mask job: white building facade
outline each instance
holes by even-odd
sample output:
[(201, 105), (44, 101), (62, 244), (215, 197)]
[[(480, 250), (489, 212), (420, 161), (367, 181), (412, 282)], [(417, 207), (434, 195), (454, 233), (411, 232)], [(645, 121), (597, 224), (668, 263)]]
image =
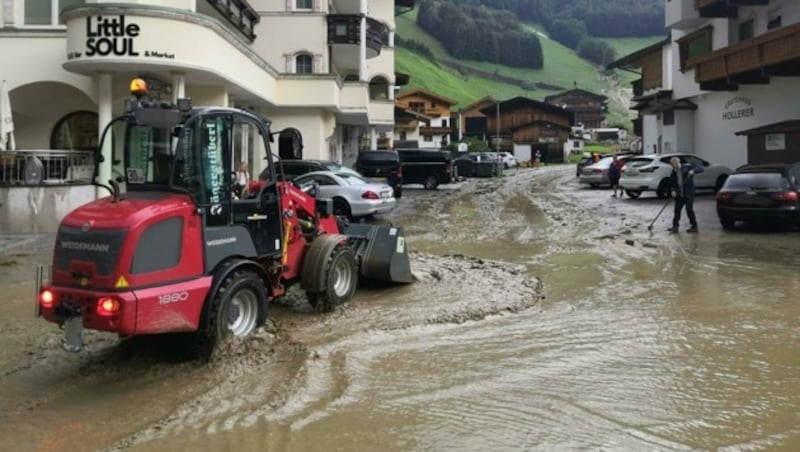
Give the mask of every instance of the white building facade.
[[(281, 131), (273, 152), (284, 158), (331, 159), (346, 163), (354, 161), (359, 148), (373, 148), (379, 136), (391, 136), (394, 122), (394, 0), (179, 0), (98, 1), (89, 3), (81, 0), (0, 0), (0, 80), (4, 80), (12, 111), (16, 149), (94, 149), (104, 125), (121, 113), (132, 77), (143, 76), (149, 83), (151, 91), (167, 102), (189, 96), (195, 105), (235, 106), (253, 110), (272, 120), (273, 131)], [(106, 158), (100, 174), (107, 179), (115, 162), (111, 142), (102, 150)], [(249, 151), (251, 172), (257, 175), (262, 159)]]
[[(634, 83), (635, 109), (639, 110), (644, 153), (692, 152), (707, 160), (733, 168), (753, 162), (754, 156), (748, 153), (748, 138), (736, 133), (762, 126), (800, 119), (800, 104), (791, 100), (800, 96), (800, 11), (800, 2), (789, 0), (666, 0), (665, 5), (666, 26), (671, 31), (668, 39), (612, 63), (611, 67), (633, 66), (641, 69), (643, 78)], [(786, 154), (775, 157), (759, 155), (754, 159), (758, 162), (785, 160)]]

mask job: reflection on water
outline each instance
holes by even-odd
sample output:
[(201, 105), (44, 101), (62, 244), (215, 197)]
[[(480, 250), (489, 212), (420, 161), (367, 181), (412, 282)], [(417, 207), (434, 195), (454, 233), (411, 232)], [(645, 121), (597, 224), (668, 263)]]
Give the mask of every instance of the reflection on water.
[(426, 450), (554, 449), (675, 450), (728, 448), (732, 450), (796, 450), (800, 445), (799, 408), (800, 356), (797, 352), (800, 310), (794, 291), (800, 284), (797, 268), (800, 243), (786, 245), (784, 236), (755, 245), (740, 236), (708, 233), (700, 239), (679, 236), (645, 258), (618, 264), (600, 249), (575, 253), (534, 254), (517, 253), (498, 244), (475, 248), (483, 257), (500, 257), (526, 264), (546, 283), (548, 300), (538, 309), (461, 324), (438, 324), (351, 334), (319, 348), (324, 366), (317, 362), (307, 365), (307, 371), (328, 382), (322, 389), (308, 382), (298, 388), (298, 402), (316, 392), (317, 403), (301, 402), (289, 416), (260, 416), (255, 422), (210, 435), (166, 436), (142, 445), (164, 447), (186, 444), (199, 448), (236, 447), (254, 449), (276, 442), (291, 450), (353, 449)]

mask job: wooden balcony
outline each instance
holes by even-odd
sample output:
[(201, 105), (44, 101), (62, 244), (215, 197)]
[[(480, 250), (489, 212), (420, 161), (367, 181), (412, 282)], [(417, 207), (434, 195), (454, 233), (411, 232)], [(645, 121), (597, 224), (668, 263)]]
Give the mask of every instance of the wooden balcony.
[(800, 76), (800, 23), (775, 30), (701, 56), (691, 61), (695, 66), (695, 80), (702, 85), (711, 86), (721, 83), (725, 85), (767, 83), (769, 76)]
[[(328, 44), (360, 45), (360, 40), (361, 15), (351, 15), (333, 14), (327, 16), (328, 28)], [(383, 43), (384, 37), (388, 31), (387, 27), (382, 23), (372, 18), (367, 17), (366, 45), (368, 50), (368, 58), (376, 56), (380, 53)]]
[(450, 127), (441, 127), (425, 126), (421, 126), (420, 129), (420, 134), (429, 135), (443, 135), (450, 134), (454, 130)]
[(214, 7), (223, 17), (251, 42), (255, 40), (254, 27), (260, 20), (260, 16), (250, 4), (245, 0), (208, 0), (208, 3)]

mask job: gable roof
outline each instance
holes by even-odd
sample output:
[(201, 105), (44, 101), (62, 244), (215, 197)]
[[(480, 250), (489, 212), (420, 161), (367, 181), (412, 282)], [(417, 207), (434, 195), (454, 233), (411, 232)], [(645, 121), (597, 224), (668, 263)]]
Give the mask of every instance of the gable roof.
[[(501, 111), (513, 109), (524, 106), (530, 106), (549, 112), (562, 115), (570, 119), (570, 123), (574, 123), (574, 113), (565, 109), (558, 107), (554, 105), (520, 96), (498, 103)], [(496, 114), (497, 102), (482, 109), (479, 111), (487, 116)]]
[(489, 96), (486, 96), (468, 105), (461, 110), (463, 111), (467, 111), (479, 105), (486, 103), (493, 105), (497, 102), (493, 97)]
[(458, 102), (449, 98), (442, 96), (420, 88), (415, 88), (408, 91), (405, 91), (397, 94), (396, 99), (398, 100), (415, 95), (420, 95), (442, 101), (442, 103), (450, 105), (456, 105)]
[(575, 88), (559, 93), (551, 95), (545, 97), (544, 101), (548, 103), (553, 99), (569, 95), (573, 93), (586, 95), (586, 96), (601, 100), (607, 100), (608, 98), (607, 96), (591, 92), (583, 89), (578, 88)]

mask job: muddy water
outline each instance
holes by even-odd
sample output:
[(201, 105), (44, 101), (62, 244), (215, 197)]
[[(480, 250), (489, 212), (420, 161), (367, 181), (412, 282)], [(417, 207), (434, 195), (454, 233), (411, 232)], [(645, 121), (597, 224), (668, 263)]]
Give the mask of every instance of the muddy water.
[[(675, 449), (800, 450), (800, 302), (800, 238), (796, 232), (723, 234), (714, 224), (711, 201), (698, 199), (701, 235), (664, 236), (665, 218), (657, 222), (654, 235), (645, 228), (662, 205), (659, 201), (609, 199), (607, 191), (578, 190), (570, 170), (523, 170), (499, 180), (473, 181), (431, 193), (406, 189), (401, 207), (388, 220), (406, 226), (419, 283), (391, 289), (363, 289), (352, 303), (327, 316), (314, 315), (298, 293), (270, 311), (271, 323), (254, 337), (223, 350), (208, 366), (172, 360), (146, 340), (119, 345), (113, 338), (93, 334), (88, 349), (77, 355), (60, 352), (54, 328), (30, 319), (25, 278), (18, 277), (1, 296), (0, 335), (0, 450), (175, 450), (274, 450), (556, 449), (671, 450)], [(3, 282), (11, 280), (11, 268), (24, 267), (44, 255), (14, 256), (18, 264), (0, 266)]]

